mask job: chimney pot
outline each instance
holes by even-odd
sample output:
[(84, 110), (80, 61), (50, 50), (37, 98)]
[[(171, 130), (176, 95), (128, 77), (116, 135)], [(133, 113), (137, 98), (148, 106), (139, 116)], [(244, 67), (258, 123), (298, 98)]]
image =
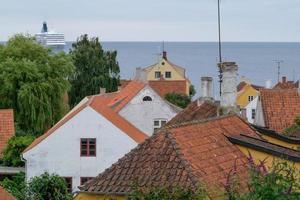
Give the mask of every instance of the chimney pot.
[(211, 77), (201, 77), (201, 85), (202, 97), (205, 99), (212, 99), (213, 97), (213, 78)]
[(282, 79), (282, 83), (286, 83), (287, 79), (286, 76), (283, 76)]
[(163, 51), (163, 59), (167, 60), (167, 52), (165, 51)]

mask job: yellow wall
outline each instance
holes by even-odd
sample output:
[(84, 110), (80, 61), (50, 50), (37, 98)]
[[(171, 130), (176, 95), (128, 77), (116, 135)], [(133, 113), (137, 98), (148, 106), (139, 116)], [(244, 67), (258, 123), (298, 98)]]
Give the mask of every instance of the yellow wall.
[(248, 105), (249, 101), (248, 100), (248, 96), (253, 96), (255, 99), (258, 95), (260, 93), (256, 90), (250, 85), (246, 85), (238, 94), (236, 103), (237, 103), (238, 106), (240, 106), (240, 108), (243, 108)]
[[(250, 152), (253, 158), (256, 163), (260, 163), (258, 162), (261, 161), (265, 160), (266, 162), (266, 166), (270, 168), (271, 168), (274, 160), (282, 159), (280, 158), (275, 156), (262, 152), (248, 148), (239, 145), (235, 145), (248, 157), (249, 156), (249, 152)], [(300, 163), (297, 162), (297, 163), (290, 161), (287, 162), (290, 164), (295, 164), (295, 166), (300, 172)]]
[(269, 142), (275, 144), (289, 148), (294, 149), (296, 150), (300, 148), (300, 144), (292, 144), (278, 139), (265, 135), (260, 135)]
[[(150, 70), (146, 70), (147, 76), (147, 80), (158, 80), (155, 77), (155, 71), (160, 71), (163, 76), (166, 80), (185, 80), (185, 75), (180, 73), (171, 65), (164, 59), (162, 59), (159, 64), (157, 64), (149, 69)], [(165, 78), (165, 73), (166, 71), (170, 71), (171, 73), (171, 78)], [(163, 62), (166, 64), (162, 65), (162, 63)]]
[(126, 200), (126, 197), (124, 196), (115, 196), (117, 195), (111, 196), (100, 195), (94, 194), (80, 193), (73, 199), (76, 200)]

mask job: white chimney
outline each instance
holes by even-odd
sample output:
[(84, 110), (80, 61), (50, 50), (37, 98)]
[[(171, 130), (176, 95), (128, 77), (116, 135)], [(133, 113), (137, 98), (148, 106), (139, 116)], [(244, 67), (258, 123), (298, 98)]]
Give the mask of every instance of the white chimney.
[(236, 107), (237, 90), (238, 74), (238, 67), (235, 62), (222, 62), (224, 63), (219, 63), (219, 67), (221, 71), (222, 75), (221, 92), (221, 106), (224, 107)]
[(139, 80), (145, 82), (147, 80), (146, 73), (141, 67), (137, 67), (136, 69), (135, 80)]
[(104, 88), (100, 87), (100, 94), (105, 94), (106, 92), (106, 88)]
[(213, 78), (211, 77), (201, 77), (201, 84), (202, 98), (207, 99), (212, 99), (213, 97)]
[(265, 84), (265, 88), (267, 89), (271, 89), (272, 85), (272, 80), (270, 79), (266, 81)]

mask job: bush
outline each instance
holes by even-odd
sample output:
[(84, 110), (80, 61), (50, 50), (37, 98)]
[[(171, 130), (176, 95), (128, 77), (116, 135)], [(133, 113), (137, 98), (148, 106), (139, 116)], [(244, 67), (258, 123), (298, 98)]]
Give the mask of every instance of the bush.
[(283, 133), (286, 135), (290, 135), (292, 134), (299, 129), (300, 129), (300, 116), (296, 117), (294, 120), (294, 124), (293, 124), (289, 127), (284, 130)]
[(186, 108), (191, 102), (191, 97), (183, 94), (175, 93), (168, 93), (165, 95), (165, 99), (171, 103), (175, 105), (180, 107), (181, 108)]
[(1, 183), (0, 181), (0, 185), (15, 197), (16, 197), (17, 200), (23, 200), (27, 199), (25, 198), (27, 187), (26, 183), (25, 182), (25, 174), (26, 173), (22, 172), (18, 174), (17, 174), (11, 178), (13, 179), (5, 178)]
[(21, 160), (21, 155), (24, 150), (33, 142), (34, 138), (33, 136), (13, 136), (8, 142), (4, 150), (3, 151), (3, 155), (2, 162), (3, 160), (3, 165), (7, 166), (20, 167), (24, 166), (25, 165), (24, 161)]

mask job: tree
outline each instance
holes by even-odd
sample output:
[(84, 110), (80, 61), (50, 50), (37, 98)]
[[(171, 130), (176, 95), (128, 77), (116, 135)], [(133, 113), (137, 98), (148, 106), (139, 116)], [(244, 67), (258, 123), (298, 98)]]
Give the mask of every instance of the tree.
[(196, 91), (194, 85), (191, 84), (189, 87), (189, 95), (191, 99), (192, 99), (192, 98), (196, 93)]
[(120, 71), (118, 63), (116, 60), (117, 52), (115, 51), (112, 52), (103, 50), (98, 38), (91, 38), (89, 39), (87, 33), (78, 38), (76, 43), (73, 44), (73, 48), (70, 52), (75, 66), (76, 68), (74, 76), (72, 76), (71, 80), (72, 88), (70, 94), (70, 102), (71, 106), (75, 106), (79, 102), (86, 96), (91, 95), (98, 94), (101, 87), (106, 88), (106, 91), (111, 92), (117, 90), (119, 83), (119, 75)]
[(176, 93), (172, 92), (174, 93), (168, 93), (165, 95), (165, 99), (171, 103), (180, 107), (181, 108), (186, 108), (191, 102), (191, 97), (183, 94)]
[(300, 116), (296, 117), (294, 120), (294, 124), (292, 124), (292, 125), (288, 127), (283, 131), (285, 135), (290, 135), (297, 131), (298, 130), (300, 130)]
[(72, 198), (71, 194), (68, 191), (67, 185), (65, 180), (62, 178), (58, 176), (53, 174), (51, 175), (46, 172), (40, 176), (34, 178), (29, 181), (28, 187), (26, 197), (27, 195), (27, 199), (42, 200), (71, 200)]
[(3, 156), (2, 160), (4, 165), (7, 166), (20, 167), (24, 166), (25, 162), (21, 160), (21, 155), (22, 153), (26, 148), (29, 145), (33, 142), (34, 138), (33, 136), (13, 136), (8, 142), (4, 150), (3, 151)]
[(12, 179), (6, 178), (1, 182), (0, 183), (0, 184), (4, 189), (10, 193), (18, 200), (26, 200), (26, 197), (27, 185), (25, 181), (25, 174), (24, 172), (20, 172), (12, 177)]
[(72, 73), (74, 67), (70, 58), (65, 53), (53, 54), (50, 50), (43, 47), (36, 42), (33, 37), (21, 35), (16, 35), (10, 39), (6, 45), (0, 48), (0, 100), (0, 108), (13, 108), (15, 112), (16, 121), (21, 130), (29, 134), (41, 134), (59, 120), (66, 113), (66, 106), (63, 100), (65, 95), (70, 87), (68, 78)]

